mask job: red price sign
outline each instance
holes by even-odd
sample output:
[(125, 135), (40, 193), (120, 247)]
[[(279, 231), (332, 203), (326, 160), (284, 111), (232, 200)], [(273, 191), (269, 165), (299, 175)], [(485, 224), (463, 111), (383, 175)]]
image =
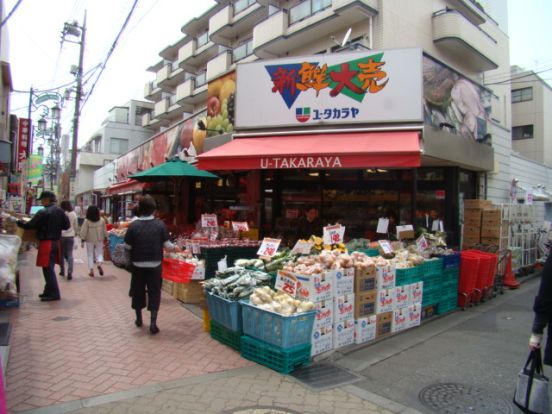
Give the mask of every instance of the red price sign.
[(310, 254), (310, 253), (314, 243), (302, 240), (298, 240), (292, 250), (292, 253), (305, 254)]
[(331, 226), (327, 226), (323, 228), (323, 236), (324, 244), (328, 245), (342, 243), (344, 238), (345, 227), (340, 225), (335, 225)]
[(295, 298), (298, 284), (297, 278), (291, 273), (284, 271), (278, 271), (275, 283), (275, 289), (287, 293)]
[(232, 221), (232, 227), (234, 231), (245, 231), (245, 232), (249, 231), (248, 223), (246, 222), (236, 222)]
[(282, 240), (278, 239), (264, 238), (262, 243), (257, 253), (260, 256), (271, 257), (275, 255)]
[(203, 228), (214, 228), (218, 227), (217, 216), (214, 214), (202, 214), (201, 217), (201, 224)]

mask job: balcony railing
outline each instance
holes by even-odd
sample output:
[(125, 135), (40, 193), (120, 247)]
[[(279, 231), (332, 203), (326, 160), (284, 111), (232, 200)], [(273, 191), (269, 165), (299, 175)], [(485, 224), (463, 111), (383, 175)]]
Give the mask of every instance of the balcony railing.
[(196, 48), (198, 49), (207, 44), (209, 40), (209, 36), (208, 32), (205, 32), (205, 33), (197, 37), (196, 42)]
[(256, 0), (238, 0), (233, 4), (234, 14), (235, 15), (239, 13), (256, 3)]
[(206, 83), (206, 72), (202, 72), (201, 74), (196, 76), (195, 79), (195, 88), (198, 88), (202, 86)]
[(239, 61), (252, 54), (253, 54), (253, 40), (249, 40), (249, 41), (233, 49), (232, 56), (232, 61), (235, 63)]
[(332, 0), (306, 0), (301, 3), (289, 9), (289, 24), (291, 25), (307, 18), (327, 8), (331, 7), (332, 3)]

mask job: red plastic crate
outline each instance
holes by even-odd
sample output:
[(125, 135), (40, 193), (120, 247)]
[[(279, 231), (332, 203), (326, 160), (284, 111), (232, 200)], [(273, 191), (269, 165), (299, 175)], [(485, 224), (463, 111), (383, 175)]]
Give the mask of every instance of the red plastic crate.
[(162, 278), (178, 283), (189, 283), (191, 280), (196, 266), (187, 262), (181, 260), (168, 258), (164, 258), (162, 262)]
[(480, 261), (476, 284), (474, 292), (472, 296), (472, 302), (477, 303), (481, 301), (486, 296), (486, 292), (494, 286), (494, 279), (498, 258), (496, 254), (485, 252), (478, 250), (467, 250), (466, 253), (471, 253), (479, 257)]
[(467, 306), (470, 302), (475, 289), (478, 276), (480, 257), (472, 252), (468, 251), (461, 251), (460, 272), (458, 290), (459, 294), (458, 301), (458, 305), (463, 308)]

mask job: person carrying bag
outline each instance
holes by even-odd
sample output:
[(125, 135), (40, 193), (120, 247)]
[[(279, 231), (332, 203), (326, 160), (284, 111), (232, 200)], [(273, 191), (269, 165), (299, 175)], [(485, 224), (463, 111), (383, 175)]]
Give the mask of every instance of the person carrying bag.
[(541, 353), (540, 349), (532, 349), (525, 365), (519, 373), (513, 401), (515, 405), (525, 413), (530, 414), (550, 414), (550, 405), (548, 387), (548, 379), (544, 374)]

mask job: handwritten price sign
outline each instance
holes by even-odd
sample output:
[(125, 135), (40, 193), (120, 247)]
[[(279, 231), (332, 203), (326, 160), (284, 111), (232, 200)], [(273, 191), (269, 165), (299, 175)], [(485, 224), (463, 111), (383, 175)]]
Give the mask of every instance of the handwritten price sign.
[(232, 227), (234, 231), (242, 231), (246, 232), (249, 231), (248, 223), (246, 222), (236, 222), (232, 221)]
[(277, 276), (275, 283), (275, 289), (283, 292), (287, 293), (293, 297), (297, 296), (296, 295), (298, 284), (297, 278), (291, 273), (285, 271), (279, 270)]
[(378, 243), (384, 253), (387, 254), (393, 253), (393, 249), (389, 241), (383, 240), (379, 240)]
[(323, 228), (323, 238), (324, 244), (330, 245), (332, 244), (343, 243), (344, 237), (345, 227), (340, 225), (333, 225), (331, 226), (327, 226)]
[(201, 217), (201, 224), (203, 228), (214, 228), (218, 227), (217, 218), (218, 217), (214, 214), (202, 214)]
[(314, 243), (302, 240), (298, 240), (292, 250), (292, 253), (299, 254), (310, 254), (313, 244)]
[(416, 242), (418, 249), (422, 251), (427, 249), (429, 246), (429, 245), (426, 239), (422, 234), (416, 241)]
[(276, 253), (281, 242), (281, 239), (264, 238), (262, 243), (256, 255), (268, 257), (273, 257)]

